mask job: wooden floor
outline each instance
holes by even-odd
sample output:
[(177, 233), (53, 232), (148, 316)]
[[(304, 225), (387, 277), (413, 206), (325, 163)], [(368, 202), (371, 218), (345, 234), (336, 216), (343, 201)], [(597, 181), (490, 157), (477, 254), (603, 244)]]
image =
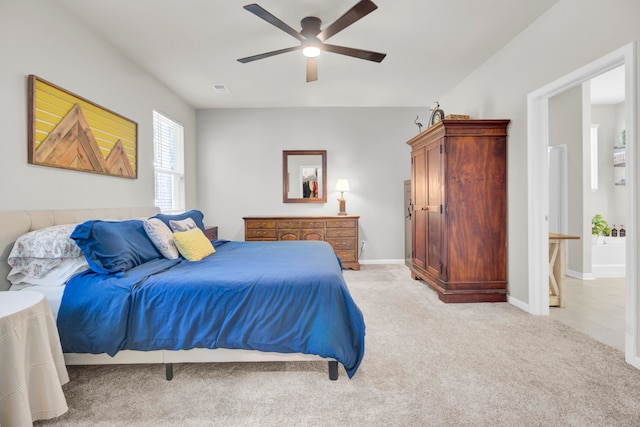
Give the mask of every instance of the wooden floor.
[(555, 319), (597, 340), (620, 350), (624, 352), (625, 308), (625, 278), (609, 278), (584, 281), (566, 276), (564, 289), (565, 293), (566, 308), (550, 307), (550, 315)]

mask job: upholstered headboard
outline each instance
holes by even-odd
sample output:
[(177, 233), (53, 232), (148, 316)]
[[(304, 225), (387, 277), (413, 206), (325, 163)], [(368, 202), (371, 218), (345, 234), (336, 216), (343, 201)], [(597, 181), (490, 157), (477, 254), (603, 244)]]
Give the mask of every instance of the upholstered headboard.
[(131, 208), (113, 208), (91, 209), (63, 210), (6, 211), (0, 211), (0, 291), (9, 290), (10, 284), (6, 278), (10, 270), (7, 259), (15, 241), (18, 237), (27, 232), (55, 225), (79, 223), (92, 219), (115, 220), (134, 218), (145, 218), (154, 215), (160, 211), (155, 207), (135, 207)]

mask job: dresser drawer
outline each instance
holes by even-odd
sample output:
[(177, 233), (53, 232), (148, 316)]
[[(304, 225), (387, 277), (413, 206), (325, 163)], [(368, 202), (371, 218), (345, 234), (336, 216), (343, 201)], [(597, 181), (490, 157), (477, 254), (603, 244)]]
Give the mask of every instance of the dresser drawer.
[[(276, 221), (274, 220), (246, 220), (246, 228), (249, 229), (275, 229), (276, 227)], [(274, 236), (272, 237), (275, 237), (275, 233)]]
[(278, 236), (277, 240), (300, 240), (300, 231), (296, 229), (281, 229), (277, 230), (277, 236)]
[(326, 241), (331, 244), (334, 250), (352, 250), (356, 248), (356, 244), (355, 239), (351, 238), (327, 238)]
[(277, 227), (280, 229), (300, 229), (301, 227), (301, 221), (297, 220), (290, 221), (288, 220), (279, 220), (277, 223)]
[(354, 219), (346, 219), (344, 220), (327, 220), (326, 223), (326, 227), (329, 228), (355, 228), (356, 226), (356, 220)]
[(327, 238), (338, 237), (356, 237), (356, 229), (354, 228), (328, 228), (326, 231), (326, 236)]
[(320, 229), (305, 229), (301, 230), (301, 240), (313, 240), (324, 241), (324, 231), (321, 227)]
[(280, 229), (324, 229), (324, 221), (299, 220), (277, 220), (277, 228)]
[(307, 230), (305, 229), (297, 230), (299, 229), (278, 229), (277, 232), (278, 240), (313, 240), (324, 241), (324, 233), (322, 229)]
[(245, 239), (253, 239), (276, 240), (276, 229), (268, 229), (264, 230), (258, 229), (247, 229)]
[(354, 251), (345, 251), (335, 250), (336, 254), (340, 259), (342, 263), (355, 262), (357, 261), (356, 252)]

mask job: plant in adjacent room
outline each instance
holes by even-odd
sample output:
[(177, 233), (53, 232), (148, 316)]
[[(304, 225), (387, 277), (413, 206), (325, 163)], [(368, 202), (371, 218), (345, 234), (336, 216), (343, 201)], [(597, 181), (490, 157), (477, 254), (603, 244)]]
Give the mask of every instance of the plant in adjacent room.
[(603, 216), (597, 213), (592, 219), (592, 235), (596, 236), (601, 235), (608, 236), (611, 230), (606, 220), (604, 220)]

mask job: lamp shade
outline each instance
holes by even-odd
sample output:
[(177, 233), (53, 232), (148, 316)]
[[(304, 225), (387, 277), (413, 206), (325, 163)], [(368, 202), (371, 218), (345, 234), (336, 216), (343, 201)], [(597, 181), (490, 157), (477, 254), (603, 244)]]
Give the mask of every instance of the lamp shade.
[(335, 190), (336, 191), (342, 192), (346, 192), (350, 191), (350, 189), (349, 184), (347, 179), (338, 179), (336, 183)]

